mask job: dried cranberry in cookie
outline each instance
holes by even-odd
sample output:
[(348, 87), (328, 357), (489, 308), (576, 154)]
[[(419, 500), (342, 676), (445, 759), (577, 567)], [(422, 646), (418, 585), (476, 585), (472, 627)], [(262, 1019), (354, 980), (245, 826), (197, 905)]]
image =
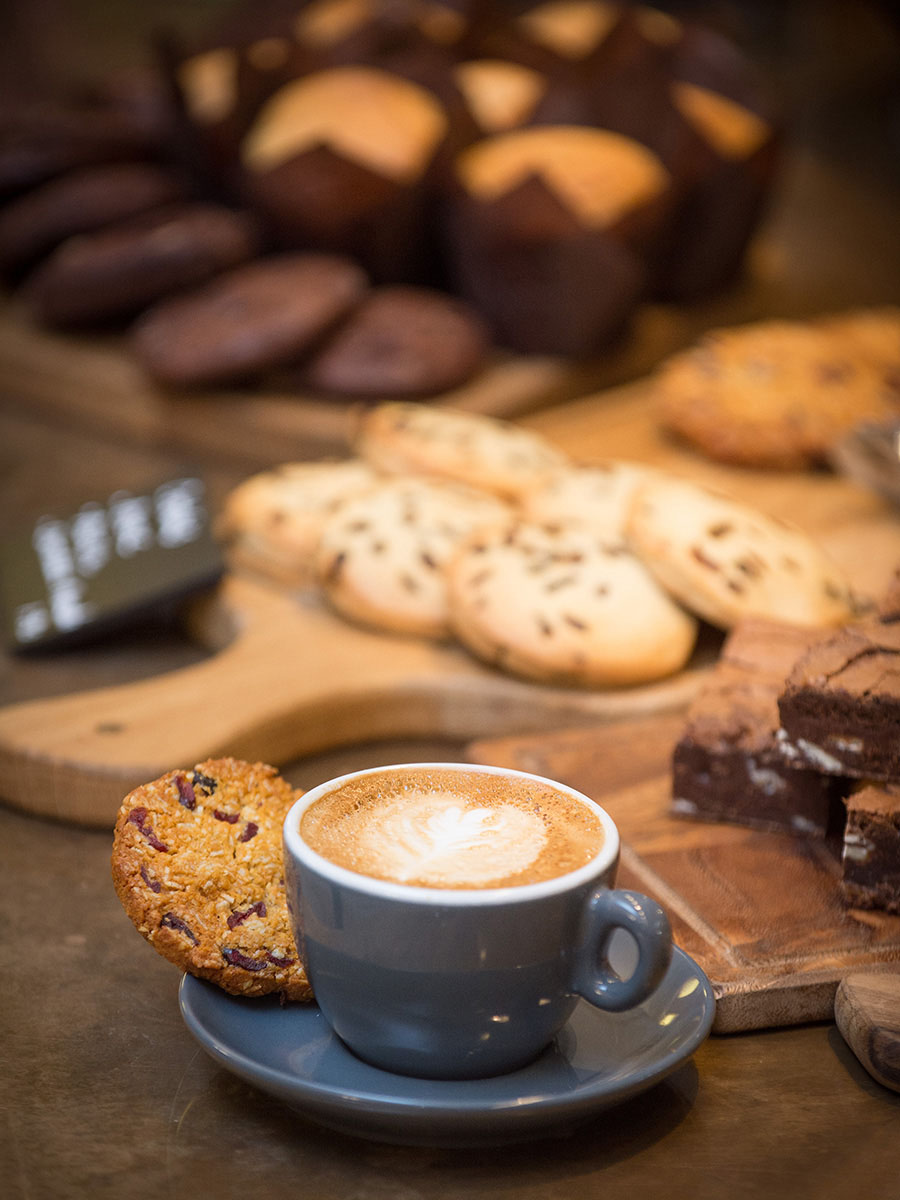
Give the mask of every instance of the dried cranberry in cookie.
[(182, 970), (216, 984), (232, 994), (251, 997), (279, 993), (285, 1000), (307, 1001), (312, 995), (291, 934), (283, 877), (282, 820), (298, 794), (271, 766), (227, 758), (205, 761), (189, 770), (174, 770), (134, 790), (124, 799), (115, 825), (112, 856), (112, 876), (117, 895), (137, 930), (160, 954)]

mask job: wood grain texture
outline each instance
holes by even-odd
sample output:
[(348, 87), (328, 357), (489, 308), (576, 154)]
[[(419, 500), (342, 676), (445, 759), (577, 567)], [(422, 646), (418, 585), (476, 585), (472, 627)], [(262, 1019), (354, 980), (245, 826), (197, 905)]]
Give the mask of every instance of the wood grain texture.
[[(127, 442), (211, 458), (220, 456), (266, 466), (292, 458), (347, 453), (361, 404), (352, 400), (271, 387), (183, 392), (159, 388), (143, 373), (122, 336), (73, 335), (41, 329), (32, 322), (19, 304), (0, 302), (0, 377), (3, 391), (34, 413)], [(563, 394), (573, 396), (577, 373), (561, 359), (497, 356), (483, 372), (462, 386), (431, 401), (495, 417), (512, 418)]]
[(683, 716), (672, 714), (603, 727), (475, 742), (467, 750), (471, 760), (510, 766), (548, 776), (577, 788), (600, 802), (617, 822), (623, 841), (618, 882), (653, 896), (668, 911), (677, 943), (698, 962), (710, 978), (718, 1004), (713, 1032), (726, 1033), (832, 1019), (837, 985), (848, 973), (885, 963), (900, 963), (900, 917), (844, 907), (839, 894), (840, 867), (837, 848), (825, 842), (748, 830), (739, 826), (686, 820), (669, 815), (671, 752), (683, 726)]
[(861, 972), (846, 976), (841, 982), (835, 998), (835, 1019), (844, 1038), (864, 1067), (879, 1083), (900, 1093), (900, 968)]
[[(265, 466), (295, 458), (347, 453), (362, 403), (336, 396), (317, 395), (280, 383), (276, 375), (254, 388), (214, 388), (186, 392), (158, 387), (142, 372), (123, 334), (65, 333), (38, 327), (21, 301), (0, 297), (0, 392), (35, 415), (135, 445)], [(734, 297), (732, 310), (723, 300), (708, 306), (648, 305), (637, 315), (627, 337), (596, 359), (578, 364), (558, 357), (513, 355), (499, 350), (484, 371), (464, 385), (427, 402), (508, 419), (643, 376), (666, 354), (682, 348), (716, 320), (740, 319), (745, 314), (739, 297)]]
[(167, 770), (223, 754), (278, 764), (336, 746), (386, 737), (437, 736), (460, 739), (556, 727), (682, 709), (689, 701), (716, 654), (716, 641), (701, 642), (689, 667), (674, 677), (643, 686), (595, 691), (530, 684), (484, 666), (455, 644), (378, 633), (350, 624), (333, 614), (317, 594), (291, 594), (247, 577), (229, 576), (218, 590), (196, 605), (188, 620), (194, 636), (211, 651), (211, 658), (144, 681), (8, 706), (0, 711), (0, 795), (27, 812), (109, 828), (125, 792)]
[[(213, 604), (201, 608), (193, 630), (217, 652), (206, 662), (138, 684), (73, 694), (69, 698), (11, 706), (0, 712), (0, 796), (30, 812), (107, 827), (125, 790), (176, 765), (189, 765), (210, 753), (231, 753), (283, 763), (287, 759), (379, 736), (493, 737), (672, 711), (687, 704), (715, 651), (705, 643), (684, 675), (645, 688), (587, 692), (528, 684), (483, 667), (458, 648), (375, 634), (348, 625), (321, 608), (247, 579), (230, 578)], [(156, 453), (172, 453), (211, 463), (269, 465), (329, 451), (348, 452), (354, 408), (261, 392), (172, 396), (150, 388), (117, 339), (67, 337), (34, 329), (13, 306), (0, 311), (0, 358), (5, 396), (41, 420)], [(823, 543), (863, 592), (878, 594), (900, 561), (900, 526), (895, 509), (836, 474), (738, 471), (707, 462), (663, 436), (656, 419), (652, 381), (641, 382), (518, 417), (582, 463), (617, 457), (649, 462), (743, 497), (776, 516), (789, 517)], [(484, 376), (467, 396), (471, 409), (503, 416), (537, 402), (561, 367), (543, 360), (510, 360), (501, 368), (515, 400), (506, 413), (494, 380)]]

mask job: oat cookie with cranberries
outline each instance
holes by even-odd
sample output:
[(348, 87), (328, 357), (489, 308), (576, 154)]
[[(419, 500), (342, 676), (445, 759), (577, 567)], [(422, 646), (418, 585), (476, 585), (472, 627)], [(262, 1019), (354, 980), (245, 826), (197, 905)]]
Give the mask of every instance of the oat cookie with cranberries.
[(270, 766), (227, 758), (207, 760), (188, 770), (173, 770), (131, 792), (122, 803), (114, 831), (112, 873), (117, 895), (138, 930), (160, 954), (185, 972), (213, 982), (231, 994), (250, 997), (277, 994), (287, 1001), (309, 1001), (313, 996), (292, 937), (283, 878), (282, 827), (285, 815), (299, 793)]

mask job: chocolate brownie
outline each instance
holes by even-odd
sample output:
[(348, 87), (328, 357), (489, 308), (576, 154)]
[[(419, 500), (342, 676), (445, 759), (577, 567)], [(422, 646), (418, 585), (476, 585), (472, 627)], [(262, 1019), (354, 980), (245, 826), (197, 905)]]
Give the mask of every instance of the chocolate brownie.
[(878, 908), (900, 914), (900, 785), (887, 784), (883, 786), (865, 786), (847, 799), (847, 818), (842, 859), (842, 895), (849, 904), (863, 908)]
[(214, 204), (181, 205), (91, 234), (68, 239), (27, 278), (23, 293), (40, 320), (55, 326), (83, 326), (127, 318), (164, 296), (200, 284), (212, 277), (253, 257), (259, 245), (255, 223), (245, 215)]
[(184, 198), (183, 184), (172, 171), (150, 163), (117, 163), (83, 168), (45, 184), (6, 206), (0, 214), (0, 273), (15, 275), (70, 236), (93, 231)]
[(817, 635), (813, 630), (752, 618), (737, 625), (728, 638), (709, 680), (689, 708), (686, 728), (676, 746), (673, 759), (673, 814), (710, 820), (727, 821), (767, 830), (824, 836), (839, 812), (840, 782), (813, 769), (791, 769), (781, 756), (777, 739), (779, 721), (777, 700), (788, 671)]
[(244, 265), (215, 279), (200, 290), (162, 301), (139, 319), (133, 331), (133, 347), (145, 370), (162, 383), (186, 386), (244, 380), (267, 369), (293, 363), (363, 299), (369, 283), (365, 274), (352, 260), (333, 254), (282, 255)]
[(780, 744), (786, 760), (798, 766), (813, 767), (824, 773), (873, 780), (900, 781), (900, 622), (869, 619), (818, 640), (793, 666), (778, 702), (781, 723)]
[(879, 599), (877, 605), (877, 615), (882, 622), (891, 622), (900, 621), (900, 568), (897, 568), (889, 581), (884, 593)]
[(490, 339), (481, 318), (463, 302), (430, 289), (398, 286), (375, 289), (310, 364), (305, 375), (311, 385), (324, 391), (371, 397), (422, 395), (438, 393), (462, 384), (484, 366)]
[(279, 993), (287, 1000), (309, 1000), (312, 994), (291, 933), (283, 875), (282, 822), (298, 794), (271, 766), (226, 758), (205, 761), (188, 770), (173, 770), (131, 792), (122, 803), (115, 826), (111, 866), (116, 894), (139, 932), (164, 957), (184, 971), (217, 984), (229, 993), (248, 997)]

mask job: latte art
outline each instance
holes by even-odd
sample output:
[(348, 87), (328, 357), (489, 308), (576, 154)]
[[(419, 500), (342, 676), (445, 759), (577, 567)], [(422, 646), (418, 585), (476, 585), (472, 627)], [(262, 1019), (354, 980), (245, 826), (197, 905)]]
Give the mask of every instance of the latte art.
[(595, 856), (604, 841), (600, 821), (585, 805), (543, 782), (511, 784), (505, 777), (473, 772), (445, 772), (424, 769), (387, 771), (357, 779), (323, 796), (301, 818), (301, 834), (311, 847), (328, 860), (359, 873), (402, 884), (441, 888), (486, 888), (531, 883), (575, 870)]
[(382, 870), (397, 883), (426, 882), (432, 886), (484, 886), (501, 875), (512, 875), (529, 867), (537, 858), (548, 838), (540, 818), (509, 805), (465, 808), (452, 795), (433, 793), (411, 793), (400, 802), (386, 803), (376, 823), (364, 815), (355, 822), (347, 818), (347, 833), (357, 823), (356, 852), (368, 861), (379, 861)]

